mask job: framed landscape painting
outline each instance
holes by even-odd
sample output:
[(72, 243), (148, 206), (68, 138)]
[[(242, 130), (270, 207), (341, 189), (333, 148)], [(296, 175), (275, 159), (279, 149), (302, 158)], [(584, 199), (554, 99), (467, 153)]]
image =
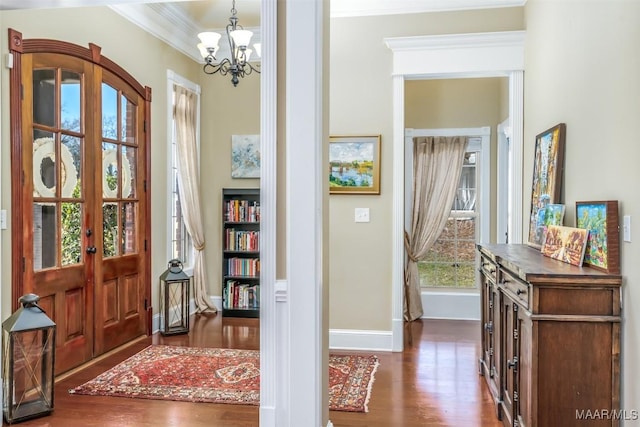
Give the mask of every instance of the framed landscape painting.
[(329, 176), (330, 194), (380, 194), (380, 135), (374, 136), (330, 136), (329, 153)]
[(538, 216), (537, 220), (536, 227), (542, 229), (542, 233), (543, 239), (546, 234), (547, 230), (550, 225), (557, 225), (562, 226), (564, 218), (565, 210), (565, 204), (548, 204), (545, 209), (538, 212)]
[(539, 249), (543, 243), (545, 230), (543, 217), (546, 213), (546, 207), (551, 204), (560, 204), (564, 156), (565, 130), (565, 124), (561, 123), (535, 136), (536, 137), (531, 200), (531, 205), (528, 244)]
[(542, 254), (554, 259), (577, 266), (582, 266), (584, 256), (588, 238), (589, 230), (571, 227), (549, 225), (543, 245), (541, 249)]
[(611, 201), (586, 201), (576, 202), (576, 220), (578, 228), (586, 229), (590, 232), (585, 253), (584, 264), (597, 269), (610, 273), (619, 274), (620, 270), (619, 256), (620, 252), (619, 243), (619, 231), (618, 200)]

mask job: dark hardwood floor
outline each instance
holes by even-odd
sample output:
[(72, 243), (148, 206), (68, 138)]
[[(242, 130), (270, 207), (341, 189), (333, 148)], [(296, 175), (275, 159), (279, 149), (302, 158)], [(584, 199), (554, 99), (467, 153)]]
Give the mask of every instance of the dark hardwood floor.
[[(411, 323), (405, 331), (405, 338), (411, 327), (412, 345), (407, 342), (404, 353), (375, 352), (381, 361), (373, 386), (368, 413), (330, 412), (330, 418), (335, 427), (470, 427), (479, 426), (496, 427), (501, 426), (495, 415), (494, 407), (483, 378), (478, 375), (479, 341), (479, 322), (470, 321), (422, 320)], [(55, 390), (55, 407), (53, 415), (23, 422), (20, 426), (57, 427), (135, 427), (139, 426), (160, 427), (168, 426), (195, 427), (201, 426), (244, 427), (258, 426), (258, 406), (194, 403), (109, 397), (70, 395), (67, 390), (91, 379), (152, 343), (200, 347), (219, 347), (259, 349), (259, 321), (255, 319), (231, 319), (216, 315), (193, 315), (190, 334), (167, 337), (158, 334), (144, 338), (58, 381)]]

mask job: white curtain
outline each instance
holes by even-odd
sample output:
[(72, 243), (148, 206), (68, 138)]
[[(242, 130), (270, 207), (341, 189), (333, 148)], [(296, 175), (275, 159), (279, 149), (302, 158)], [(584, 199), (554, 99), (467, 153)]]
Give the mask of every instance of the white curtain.
[(413, 141), (413, 196), (411, 228), (410, 232), (405, 231), (405, 248), (407, 255), (407, 263), (405, 269), (405, 319), (412, 322), (423, 315), (418, 267), (418, 262), (424, 258), (441, 233), (450, 214), (460, 177), (468, 140), (466, 137), (415, 137)]
[(183, 217), (187, 231), (191, 237), (195, 249), (194, 278), (194, 298), (197, 312), (212, 311), (218, 311), (211, 303), (207, 294), (207, 282), (204, 251), (205, 245), (204, 230), (201, 212), (198, 155), (196, 140), (197, 108), (197, 94), (181, 86), (174, 85), (174, 94), (175, 98), (174, 116), (176, 131), (178, 186)]

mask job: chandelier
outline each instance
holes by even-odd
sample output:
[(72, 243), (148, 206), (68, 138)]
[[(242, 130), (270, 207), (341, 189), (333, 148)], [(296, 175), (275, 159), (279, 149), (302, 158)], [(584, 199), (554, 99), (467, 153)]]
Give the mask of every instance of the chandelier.
[[(248, 30), (244, 30), (242, 26), (238, 24), (237, 11), (235, 7), (235, 0), (233, 0), (231, 12), (230, 22), (226, 27), (226, 31), (230, 49), (230, 58), (225, 58), (217, 63), (216, 54), (219, 48), (218, 43), (221, 37), (220, 33), (208, 31), (199, 33), (198, 37), (201, 41), (197, 46), (205, 62), (203, 70), (206, 74), (214, 74), (219, 72), (222, 75), (231, 74), (231, 80), (234, 86), (238, 85), (240, 77), (245, 77), (253, 72), (260, 73), (259, 66), (254, 66), (248, 63), (253, 50), (248, 48), (253, 32)], [(256, 43), (254, 46), (257, 55), (260, 56), (260, 44)]]

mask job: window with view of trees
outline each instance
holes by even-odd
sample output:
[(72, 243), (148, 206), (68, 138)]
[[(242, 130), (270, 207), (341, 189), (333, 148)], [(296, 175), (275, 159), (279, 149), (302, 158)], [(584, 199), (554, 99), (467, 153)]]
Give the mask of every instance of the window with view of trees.
[(430, 250), (426, 258), (418, 263), (421, 285), (424, 287), (475, 288), (475, 249), (477, 230), (477, 211), (476, 207), (477, 187), (477, 173), (476, 162), (479, 154), (475, 152), (467, 152), (465, 156), (462, 173), (450, 215), (443, 231)]

